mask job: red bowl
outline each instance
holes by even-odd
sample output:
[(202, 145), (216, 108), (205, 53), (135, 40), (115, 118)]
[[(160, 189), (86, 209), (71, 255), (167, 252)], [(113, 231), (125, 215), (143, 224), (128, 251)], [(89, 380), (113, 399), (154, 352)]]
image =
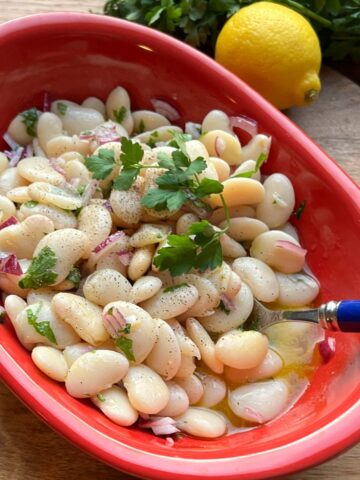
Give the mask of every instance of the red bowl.
[[(360, 256), (356, 253), (360, 236), (360, 192), (358, 187), (331, 159), (288, 119), (237, 78), (210, 59), (187, 46), (167, 36), (137, 25), (109, 18), (91, 15), (63, 13), (31, 16), (0, 26), (0, 92), (1, 104), (0, 131), (4, 133), (11, 118), (19, 111), (35, 105), (41, 108), (44, 92), (48, 92), (55, 98), (66, 98), (78, 101), (92, 95), (105, 99), (112, 88), (122, 84), (129, 92), (135, 108), (151, 108), (150, 98), (166, 99), (178, 109), (182, 120), (200, 121), (210, 109), (219, 108), (230, 114), (244, 114), (257, 120), (261, 131), (272, 135), (274, 140), (270, 159), (266, 166), (268, 172), (284, 172), (294, 183), (298, 204), (305, 199), (308, 204), (300, 221), (294, 219), (308, 253), (309, 263), (322, 285), (319, 303), (323, 301), (358, 297), (360, 281)], [(63, 386), (44, 376), (32, 363), (29, 353), (21, 347), (8, 322), (0, 326), (0, 372), (4, 381), (23, 402), (51, 426), (82, 449), (116, 468), (142, 477), (164, 479), (203, 479), (207, 478), (258, 479), (294, 472), (324, 461), (360, 440), (360, 336), (338, 334), (336, 354), (329, 362), (319, 368), (311, 385), (294, 407), (278, 419), (258, 429), (211, 441), (183, 438), (176, 441), (175, 447), (169, 447), (164, 440), (133, 428), (122, 428), (112, 423), (87, 402), (74, 399), (67, 394)]]

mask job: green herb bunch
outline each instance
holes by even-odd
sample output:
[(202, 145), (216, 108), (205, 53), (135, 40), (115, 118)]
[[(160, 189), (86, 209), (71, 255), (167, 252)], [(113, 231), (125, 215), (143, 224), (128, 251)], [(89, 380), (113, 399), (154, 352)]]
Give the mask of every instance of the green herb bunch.
[[(217, 37), (222, 27), (229, 17), (241, 8), (258, 0), (107, 0), (104, 7), (104, 14), (118, 17), (152, 27), (172, 35), (181, 40), (212, 55)], [(336, 60), (347, 58), (360, 61), (360, 0), (278, 0), (277, 3), (290, 7), (307, 18), (312, 24), (319, 36), (324, 57)]]

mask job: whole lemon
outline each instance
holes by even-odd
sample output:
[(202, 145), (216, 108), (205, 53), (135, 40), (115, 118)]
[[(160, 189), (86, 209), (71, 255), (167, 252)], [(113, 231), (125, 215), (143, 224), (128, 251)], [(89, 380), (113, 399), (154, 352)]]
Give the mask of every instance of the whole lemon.
[(318, 37), (310, 24), (303, 16), (288, 8), (278, 4), (263, 1), (255, 3), (241, 9), (228, 20), (219, 34), (216, 45), (215, 59), (224, 66), (250, 85), (281, 110), (295, 105), (300, 106), (310, 103), (318, 96), (320, 89), (320, 80), (318, 76), (321, 64), (321, 52)]

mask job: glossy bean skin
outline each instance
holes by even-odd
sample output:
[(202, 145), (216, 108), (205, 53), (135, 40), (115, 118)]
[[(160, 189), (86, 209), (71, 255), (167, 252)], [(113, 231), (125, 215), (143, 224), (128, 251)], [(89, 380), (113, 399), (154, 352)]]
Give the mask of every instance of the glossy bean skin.
[(57, 285), (67, 277), (73, 265), (82, 258), (86, 258), (89, 252), (89, 242), (87, 237), (84, 233), (74, 229), (62, 229), (50, 233), (40, 240), (35, 249), (34, 256), (35, 257), (46, 247), (52, 250), (56, 257), (56, 263), (53, 269), (57, 276), (52, 285)]
[(84, 341), (95, 346), (100, 344), (109, 338), (109, 333), (105, 330), (102, 319), (102, 311), (100, 307), (77, 295), (70, 293), (59, 293), (52, 299), (52, 306), (57, 315), (71, 326)]
[[(230, 218), (241, 217), (246, 217), (255, 218), (255, 210), (253, 207), (246, 205), (237, 206), (229, 207)], [(226, 213), (224, 208), (220, 207), (215, 209), (208, 220), (214, 225), (218, 225), (226, 219)]]
[(280, 356), (273, 350), (269, 349), (264, 359), (260, 364), (255, 367), (248, 369), (237, 369), (229, 366), (225, 366), (224, 373), (226, 380), (234, 384), (241, 384), (249, 382), (255, 382), (261, 380), (265, 380), (275, 376), (279, 373), (283, 366), (283, 362)]
[(35, 364), (41, 371), (54, 380), (61, 382), (65, 382), (66, 377), (68, 372), (68, 366), (66, 361), (62, 353), (58, 350), (52, 347), (46, 346), (38, 346), (33, 349), (31, 356), (32, 359)]
[(261, 134), (256, 134), (252, 139), (247, 145), (243, 146), (241, 153), (240, 160), (240, 164), (248, 160), (252, 160), (257, 161), (260, 155), (263, 154), (267, 156), (269, 152), (271, 144), (271, 137)]
[(216, 356), (226, 365), (238, 369), (246, 369), (253, 368), (261, 364), (264, 360), (268, 351), (268, 345), (269, 343), (267, 337), (259, 332), (250, 330), (249, 331), (231, 330), (220, 337), (217, 341), (215, 346)]
[(227, 392), (227, 388), (225, 382), (219, 377), (212, 375), (205, 374), (201, 372), (198, 372), (198, 376), (200, 379), (203, 386), (203, 395), (199, 401), (199, 405), (209, 408), (214, 407), (223, 400), (226, 396)]
[(145, 360), (146, 364), (166, 380), (172, 379), (176, 374), (180, 366), (181, 360), (181, 354), (180, 347), (175, 334), (170, 326), (164, 321), (160, 319), (156, 319), (157, 329), (157, 339), (151, 351)]
[(251, 289), (254, 297), (263, 302), (273, 302), (277, 300), (279, 296), (279, 284), (276, 275), (270, 267), (265, 263), (255, 258), (246, 257), (236, 259), (233, 263), (232, 268)]
[(75, 192), (63, 189), (52, 185), (45, 182), (33, 182), (28, 188), (28, 192), (31, 199), (35, 201), (43, 204), (57, 207), (61, 209), (68, 210), (76, 210), (82, 207), (82, 197)]
[(200, 360), (201, 356), (199, 349), (193, 341), (192, 341), (183, 327), (176, 319), (170, 319), (166, 321), (170, 327), (171, 327), (177, 338), (181, 353), (183, 356), (194, 357)]
[(228, 163), (221, 159), (216, 157), (209, 157), (209, 164), (213, 166), (213, 168), (215, 168), (218, 178), (219, 181), (222, 182), (228, 179), (230, 175), (230, 167)]
[(118, 425), (125, 426), (133, 425), (138, 420), (138, 413), (131, 404), (125, 391), (117, 386), (112, 386), (111, 388), (101, 391), (98, 395), (91, 397), (92, 402), (100, 409), (105, 416)]
[(88, 276), (83, 287), (84, 297), (97, 305), (104, 306), (112, 302), (120, 300), (128, 302), (131, 289), (131, 285), (125, 276), (115, 270), (109, 269), (102, 269)]
[(106, 109), (105, 105), (103, 101), (96, 97), (88, 97), (82, 102), (81, 106), (87, 108), (96, 109), (104, 118), (106, 114)]
[(150, 313), (153, 317), (160, 318), (164, 320), (180, 315), (190, 309), (197, 301), (199, 297), (197, 289), (191, 285), (184, 285), (172, 291), (165, 292), (162, 288), (155, 296), (144, 302), (140, 306)]
[[(8, 129), (8, 133), (14, 140), (18, 145), (25, 146), (31, 142), (33, 138), (28, 132), (25, 124), (23, 115), (18, 113), (12, 120), (9, 125)], [(37, 121), (35, 121), (34, 126), (35, 134), (37, 127)]]
[(305, 255), (303, 255), (297, 250), (290, 250), (277, 244), (278, 241), (284, 241), (299, 247), (299, 243), (291, 236), (279, 230), (273, 230), (271, 231), (262, 233), (255, 238), (250, 249), (250, 255), (266, 263), (271, 267), (283, 273), (295, 273), (300, 271), (304, 267), (305, 261)]
[(149, 245), (144, 247), (137, 249), (134, 254), (130, 261), (128, 268), (128, 276), (133, 282), (141, 278), (148, 271), (151, 266), (155, 249), (154, 245)]
[(194, 373), (196, 369), (196, 365), (194, 359), (194, 357), (182, 354), (181, 357), (181, 361), (180, 366), (177, 372), (176, 373), (177, 378), (186, 378), (190, 376)]
[(52, 103), (51, 110), (55, 114), (62, 120), (63, 127), (69, 135), (79, 135), (81, 132), (94, 129), (97, 126), (104, 122), (104, 117), (99, 111), (95, 109), (74, 104), (70, 104), (66, 102), (66, 109), (60, 113), (59, 108), (59, 104), (65, 104), (64, 100), (59, 100)]
[(287, 386), (283, 381), (277, 380), (270, 380), (241, 386), (229, 393), (228, 402), (231, 409), (237, 416), (249, 421), (261, 424), (265, 423), (276, 417), (284, 411), (287, 405), (289, 395)]
[(186, 274), (176, 278), (180, 285), (182, 283), (193, 285), (198, 292), (198, 298), (195, 304), (179, 317), (180, 321), (190, 317), (194, 317), (203, 316), (214, 311), (212, 310), (219, 305), (220, 300), (220, 296), (214, 284), (209, 280), (200, 276), (192, 274)]
[(52, 138), (62, 135), (63, 131), (63, 127), (61, 119), (54, 114), (50, 112), (46, 112), (41, 114), (38, 120), (37, 127), (37, 137), (41, 148), (45, 151), (48, 143)]
[[(262, 201), (265, 195), (265, 191), (263, 185), (256, 180), (249, 178), (229, 178), (223, 182), (224, 189), (222, 194), (226, 202), (229, 207), (256, 204)], [(209, 200), (209, 203), (212, 208), (222, 207), (222, 202), (220, 196), (217, 194), (212, 194)]]
[(204, 134), (213, 130), (221, 130), (230, 134), (233, 134), (233, 132), (230, 124), (230, 120), (227, 114), (220, 110), (211, 110), (204, 118), (202, 122), (201, 129), (202, 133)]
[(7, 193), (15, 188), (29, 185), (28, 184), (28, 181), (23, 178), (18, 172), (17, 168), (9, 168), (5, 170), (0, 174), (0, 195), (6, 196)]
[(110, 197), (110, 204), (116, 216), (116, 225), (125, 227), (138, 225), (142, 216), (144, 209), (141, 203), (141, 199), (143, 194), (144, 182), (143, 177), (138, 177), (130, 189), (126, 191), (112, 190)]
[(72, 345), (68, 346), (63, 350), (63, 354), (69, 368), (71, 367), (71, 366), (78, 358), (84, 354), (92, 351), (95, 350), (95, 347), (91, 345), (84, 342), (79, 342), (81, 343), (76, 343)]
[(66, 162), (63, 168), (67, 182), (71, 182), (73, 180), (78, 180), (81, 185), (86, 185), (90, 182), (91, 178), (90, 173), (82, 162), (77, 159), (73, 159), (75, 160), (70, 160)]
[(200, 379), (195, 375), (191, 375), (185, 378), (175, 377), (174, 381), (182, 387), (185, 391), (188, 397), (190, 406), (199, 402), (204, 392), (204, 387)]
[(130, 99), (128, 93), (123, 87), (119, 86), (110, 92), (110, 93), (106, 101), (106, 111), (108, 118), (112, 120), (117, 121), (117, 112), (124, 112), (123, 116), (124, 116), (123, 120), (120, 122), (130, 135), (133, 131), (134, 123), (130, 108)]
[(31, 198), (28, 193), (28, 189), (26, 185), (21, 187), (17, 187), (11, 190), (7, 193), (7, 198), (12, 201), (12, 202), (21, 204), (27, 202), (31, 200)]
[(181, 386), (176, 383), (172, 381), (168, 381), (166, 384), (169, 390), (170, 396), (168, 403), (158, 414), (159, 416), (170, 417), (175, 417), (183, 414), (188, 409), (189, 405), (189, 399), (185, 390)]
[(278, 301), (283, 305), (295, 307), (300, 307), (308, 305), (314, 301), (318, 294), (320, 289), (319, 284), (315, 279), (308, 275), (301, 273), (287, 274), (276, 272), (276, 277), (279, 284), (279, 296)]
[(182, 415), (176, 417), (177, 427), (182, 431), (196, 437), (205, 438), (217, 438), (223, 436), (226, 432), (227, 428), (226, 423), (222, 416), (215, 411), (202, 407), (191, 407)]
[(153, 224), (147, 223), (141, 225), (139, 229), (132, 235), (129, 242), (132, 247), (136, 248), (140, 248), (148, 246), (157, 244), (165, 240), (168, 234), (171, 233), (171, 229), (168, 225), (158, 224)]
[(79, 153), (84, 156), (91, 153), (89, 140), (81, 140), (77, 135), (71, 136), (64, 135), (60, 135), (50, 139), (47, 143), (45, 149), (47, 156), (55, 158), (61, 156), (66, 153), (75, 151)]
[(1, 217), (0, 221), (3, 222), (12, 216), (15, 216), (16, 212), (16, 208), (13, 202), (5, 196), (4, 195), (0, 195), (0, 217)]
[(258, 204), (256, 210), (256, 217), (268, 225), (272, 229), (279, 227), (286, 223), (294, 210), (295, 202), (295, 193), (291, 181), (284, 174), (276, 173), (269, 176), (264, 182), (265, 194), (263, 201)]
[(237, 137), (232, 134), (226, 132), (222, 130), (213, 130), (205, 133), (200, 137), (200, 141), (204, 144), (210, 156), (218, 157), (226, 161), (230, 166), (234, 165), (238, 165), (240, 162), (241, 149), (241, 145)]
[(202, 361), (214, 372), (219, 374), (223, 372), (224, 365), (221, 360), (217, 357), (216, 352), (215, 345), (213, 341), (207, 332), (203, 327), (197, 320), (193, 318), (189, 318), (186, 322), (186, 329), (188, 334), (198, 348), (200, 352)]
[(21, 323), (17, 321), (19, 315), (27, 306), (27, 302), (23, 299), (16, 295), (11, 294), (6, 297), (4, 302), (4, 306), (7, 314), (15, 330), (16, 335), (21, 343), (26, 349), (31, 350), (34, 346), (34, 342), (27, 342), (25, 338), (23, 338), (22, 334)]
[(3, 153), (1, 151), (0, 156), (0, 174), (5, 171), (8, 167), (9, 163), (7, 156)]
[(141, 133), (157, 129), (157, 128), (170, 125), (170, 123), (168, 119), (162, 115), (158, 113), (152, 111), (146, 110), (141, 110), (133, 112), (132, 111), (132, 115), (134, 123), (134, 133)]
[(137, 410), (142, 413), (149, 414), (156, 414), (166, 407), (170, 398), (170, 393), (166, 384), (162, 378), (148, 366), (143, 365), (131, 366), (127, 374), (123, 380), (124, 385), (127, 391), (130, 403)]
[(55, 230), (58, 230), (66, 228), (77, 228), (77, 219), (72, 212), (64, 210), (55, 206), (51, 205), (46, 205), (39, 203), (34, 202), (35, 204), (28, 205), (27, 203), (21, 205), (19, 211), (23, 217), (23, 218), (27, 218), (33, 215), (40, 215), (44, 216), (48, 218), (53, 222)]
[(44, 182), (49, 183), (53, 185), (61, 185), (65, 180), (64, 176), (57, 171), (51, 166), (50, 161), (46, 158), (36, 156), (32, 157), (26, 158), (20, 161), (17, 167), (18, 172), (23, 178), (29, 182)]
[(158, 278), (153, 276), (147, 275), (149, 276), (144, 276), (135, 281), (131, 289), (129, 296), (129, 300), (133, 303), (137, 304), (142, 302), (152, 297), (157, 293), (158, 293), (162, 286), (162, 281)]
[(250, 288), (244, 283), (243, 283), (239, 292), (233, 300), (234, 306), (234, 310), (227, 313), (219, 309), (216, 310), (214, 314), (209, 316), (198, 319), (207, 331), (217, 333), (222, 333), (237, 328), (245, 322), (251, 313), (253, 306), (253, 296)]
[(29, 290), (29, 292), (27, 296), (27, 302), (29, 305), (33, 303), (44, 301), (47, 302), (51, 302), (57, 291), (49, 288), (44, 287), (34, 290)]
[(68, 373), (65, 384), (67, 390), (70, 395), (77, 398), (85, 398), (94, 396), (123, 379), (127, 373), (129, 368), (129, 363), (125, 356), (117, 352), (106, 350), (94, 350), (80, 356), (71, 366)]
[(112, 221), (110, 213), (105, 207), (96, 204), (92, 205), (88, 205), (82, 209), (78, 217), (78, 229), (82, 232), (84, 232), (88, 239), (90, 244), (90, 249), (92, 250), (110, 235), (112, 225)]
[(237, 167), (233, 174), (235, 176), (237, 175), (246, 173), (246, 178), (251, 178), (256, 180), (259, 181), (261, 180), (261, 176), (260, 169), (257, 169), (256, 162), (255, 160), (246, 160)]
[[(269, 230), (266, 224), (258, 219), (245, 217), (239, 217), (235, 218), (231, 218), (230, 222), (230, 226), (228, 232), (227, 232), (230, 237), (239, 242), (246, 241), (250, 241), (254, 240), (257, 236)], [(219, 226), (223, 229), (226, 225), (226, 222), (221, 222)]]

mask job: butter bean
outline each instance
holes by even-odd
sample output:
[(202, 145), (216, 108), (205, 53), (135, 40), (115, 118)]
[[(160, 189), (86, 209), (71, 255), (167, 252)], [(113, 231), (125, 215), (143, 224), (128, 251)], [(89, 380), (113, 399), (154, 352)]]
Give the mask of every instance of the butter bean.
[(232, 383), (239, 384), (250, 382), (255, 382), (259, 380), (264, 380), (275, 376), (281, 370), (283, 366), (283, 362), (280, 356), (273, 350), (269, 349), (264, 359), (258, 366), (248, 369), (236, 369), (232, 367), (226, 366), (224, 370), (224, 375), (227, 380)]
[(162, 282), (159, 278), (152, 276), (148, 275), (137, 279), (131, 289), (129, 296), (129, 301), (136, 304), (147, 300), (152, 297), (157, 293), (158, 293), (162, 286)]
[(152, 111), (146, 110), (140, 110), (132, 113), (134, 124), (134, 133), (142, 133), (148, 131), (154, 130), (160, 127), (169, 126), (170, 124), (169, 120), (161, 114)]
[(73, 363), (81, 356), (84, 354), (94, 350), (95, 348), (93, 346), (83, 342), (79, 343), (77, 343), (66, 347), (63, 352), (64, 357), (67, 363), (69, 368), (70, 368)]
[(28, 182), (20, 175), (17, 168), (9, 168), (5, 170), (0, 174), (0, 195), (6, 195), (10, 191), (18, 187), (27, 186)]
[(265, 358), (268, 350), (268, 340), (266, 336), (256, 331), (249, 331), (231, 330), (220, 337), (216, 342), (215, 349), (217, 358), (226, 365), (239, 369), (246, 369), (253, 368), (261, 364)]
[(154, 245), (149, 245), (144, 247), (136, 249), (130, 261), (128, 268), (128, 276), (133, 282), (139, 279), (148, 271), (151, 266), (155, 249)]
[(291, 181), (284, 174), (276, 173), (269, 176), (265, 181), (263, 185), (265, 189), (265, 196), (262, 202), (257, 205), (256, 213), (256, 217), (268, 225), (271, 229), (279, 227), (287, 222), (294, 209), (295, 201), (295, 193)]
[(287, 274), (276, 272), (276, 277), (279, 284), (279, 296), (278, 300), (280, 304), (295, 307), (299, 307), (311, 304), (317, 296), (319, 292), (319, 283), (313, 278), (308, 275), (301, 273)]
[(68, 228), (75, 229), (77, 226), (77, 220), (73, 213), (62, 209), (53, 205), (46, 205), (39, 203), (33, 202), (30, 204), (24, 203), (20, 208), (19, 211), (24, 218), (30, 217), (34, 215), (40, 215), (44, 216), (48, 218), (53, 222), (55, 230), (67, 229)]
[(41, 371), (54, 380), (61, 382), (65, 382), (66, 377), (68, 372), (68, 366), (66, 362), (62, 353), (58, 350), (52, 347), (46, 346), (36, 346), (33, 350), (31, 355), (32, 359), (35, 364)]
[(227, 428), (226, 423), (222, 416), (215, 411), (202, 407), (189, 407), (185, 413), (176, 418), (176, 426), (182, 431), (196, 437), (205, 438), (217, 438), (223, 436), (226, 432)]
[(270, 150), (271, 142), (271, 137), (261, 134), (256, 134), (247, 145), (243, 146), (240, 157), (240, 164), (248, 160), (252, 160), (257, 161), (260, 155), (264, 154), (267, 156)]
[(20, 161), (17, 167), (19, 174), (26, 180), (30, 182), (44, 182), (49, 183), (53, 185), (61, 185), (65, 179), (63, 175), (58, 172), (51, 166), (50, 161), (46, 158), (38, 157), (32, 157), (26, 158)]
[(214, 157), (218, 157), (226, 161), (230, 166), (234, 165), (238, 165), (240, 162), (241, 149), (241, 145), (237, 137), (232, 134), (226, 132), (222, 130), (216, 129), (203, 134), (199, 139), (205, 146), (210, 156)]
[(81, 196), (74, 192), (55, 186), (42, 182), (36, 182), (31, 184), (28, 188), (28, 193), (32, 200), (37, 201), (43, 204), (54, 206), (66, 210), (76, 210), (82, 207), (82, 200)]
[(0, 195), (0, 217), (1, 222), (3, 222), (12, 216), (15, 216), (16, 212), (16, 207), (12, 201), (5, 196), (4, 195)]
[(217, 307), (220, 301), (220, 295), (215, 286), (211, 281), (198, 275), (190, 274), (179, 276), (176, 280), (179, 284), (184, 283), (189, 284), (195, 287), (199, 295), (196, 303), (180, 316), (180, 320), (185, 320), (190, 317), (195, 317), (207, 315), (210, 311), (211, 313), (215, 307)]
[(175, 417), (185, 413), (189, 406), (189, 399), (186, 392), (181, 386), (176, 383), (172, 381), (168, 381), (166, 384), (169, 390), (170, 396), (168, 403), (157, 415), (168, 417)]
[(83, 287), (83, 290), (85, 298), (94, 303), (101, 306), (104, 306), (111, 302), (118, 301), (116, 300), (128, 301), (131, 289), (131, 284), (123, 275), (115, 270), (107, 269), (102, 269), (88, 276)]
[(112, 226), (112, 221), (110, 212), (104, 207), (100, 205), (92, 204), (93, 205), (88, 205), (81, 210), (78, 219), (78, 229), (86, 235), (89, 241), (91, 250), (92, 250), (109, 236)]
[(106, 109), (105, 105), (103, 101), (96, 97), (90, 97), (86, 98), (82, 103), (81, 106), (87, 108), (95, 109), (96, 110), (104, 117), (106, 116)]
[(226, 397), (227, 389), (225, 382), (220, 378), (216, 376), (212, 375), (205, 374), (201, 372), (196, 373), (200, 379), (203, 386), (203, 394), (199, 402), (199, 405), (210, 408), (215, 406), (219, 403)]
[[(234, 176), (240, 174), (246, 173), (250, 175), (249, 176), (245, 178), (251, 178), (256, 180), (259, 181), (261, 180), (261, 174), (260, 169), (257, 169), (255, 160), (246, 160), (237, 167), (233, 174)], [(255, 172), (250, 174), (249, 173), (249, 172)]]
[[(52, 112), (58, 116), (61, 120), (64, 128), (69, 135), (79, 135), (82, 131), (91, 130), (100, 124), (104, 122), (104, 117), (98, 110), (71, 103), (72, 104), (67, 103), (65, 104), (63, 100), (58, 100), (53, 102), (51, 108)], [(63, 110), (59, 109), (59, 105), (64, 104), (67, 106)]]
[[(268, 231), (269, 229), (267, 225), (258, 219), (246, 217), (238, 217), (236, 218), (231, 218), (230, 222), (230, 226), (228, 232), (227, 232), (230, 237), (239, 242), (252, 240), (262, 233)], [(220, 228), (224, 228), (226, 225), (226, 221), (220, 223)]]
[(54, 113), (46, 112), (41, 114), (38, 120), (37, 127), (37, 137), (41, 148), (46, 151), (47, 143), (53, 138), (62, 135), (63, 131), (63, 127), (61, 119), (57, 117)]
[(192, 405), (196, 404), (201, 398), (204, 392), (204, 388), (202, 383), (200, 379), (195, 375), (191, 375), (184, 378), (175, 377), (174, 381), (184, 389), (187, 395), (189, 400), (189, 404)]
[(215, 346), (213, 341), (207, 332), (201, 324), (197, 320), (193, 318), (189, 318), (186, 322), (186, 329), (188, 334), (198, 348), (200, 352), (201, 356), (201, 360), (214, 372), (219, 374), (223, 372), (224, 365), (223, 364), (216, 355)]
[(156, 295), (142, 303), (140, 306), (150, 313), (150, 315), (155, 318), (160, 318), (164, 320), (180, 315), (188, 310), (197, 302), (199, 295), (197, 289), (191, 285), (184, 285), (172, 291), (165, 292), (162, 288)]
[(202, 133), (204, 134), (211, 131), (216, 130), (221, 130), (233, 135), (233, 131), (230, 124), (230, 120), (227, 114), (220, 110), (211, 110), (204, 118), (202, 122), (201, 129)]
[[(261, 183), (255, 180), (247, 178), (230, 178), (223, 182), (224, 189), (222, 194), (226, 202), (229, 207), (252, 204), (257, 204), (263, 200), (265, 193), (264, 188)], [(222, 203), (220, 196), (217, 194), (213, 194), (210, 198), (209, 203), (212, 208), (221, 207)]]
[(127, 394), (120, 387), (114, 386), (101, 392), (98, 395), (91, 398), (92, 401), (102, 412), (107, 417), (113, 422), (122, 426), (129, 426), (134, 424), (138, 418), (138, 412), (134, 409), (129, 401)]
[(110, 204), (116, 216), (116, 225), (125, 227), (130, 226), (136, 226), (140, 221), (144, 209), (141, 203), (142, 195), (143, 195), (144, 181), (142, 177), (138, 177), (128, 191), (122, 191), (113, 189), (110, 196)]
[(130, 105), (130, 99), (128, 94), (126, 90), (122, 87), (119, 86), (111, 91), (106, 101), (106, 112), (109, 119), (116, 121), (119, 119), (119, 113), (123, 111), (123, 119), (118, 123), (121, 123), (127, 131), (129, 135), (132, 133), (134, 125), (134, 121), (131, 114)]
[(23, 186), (21, 187), (17, 187), (9, 191), (6, 195), (8, 199), (15, 203), (19, 203), (19, 204), (27, 202), (31, 200), (31, 198), (28, 193), (28, 188), (27, 186)]

